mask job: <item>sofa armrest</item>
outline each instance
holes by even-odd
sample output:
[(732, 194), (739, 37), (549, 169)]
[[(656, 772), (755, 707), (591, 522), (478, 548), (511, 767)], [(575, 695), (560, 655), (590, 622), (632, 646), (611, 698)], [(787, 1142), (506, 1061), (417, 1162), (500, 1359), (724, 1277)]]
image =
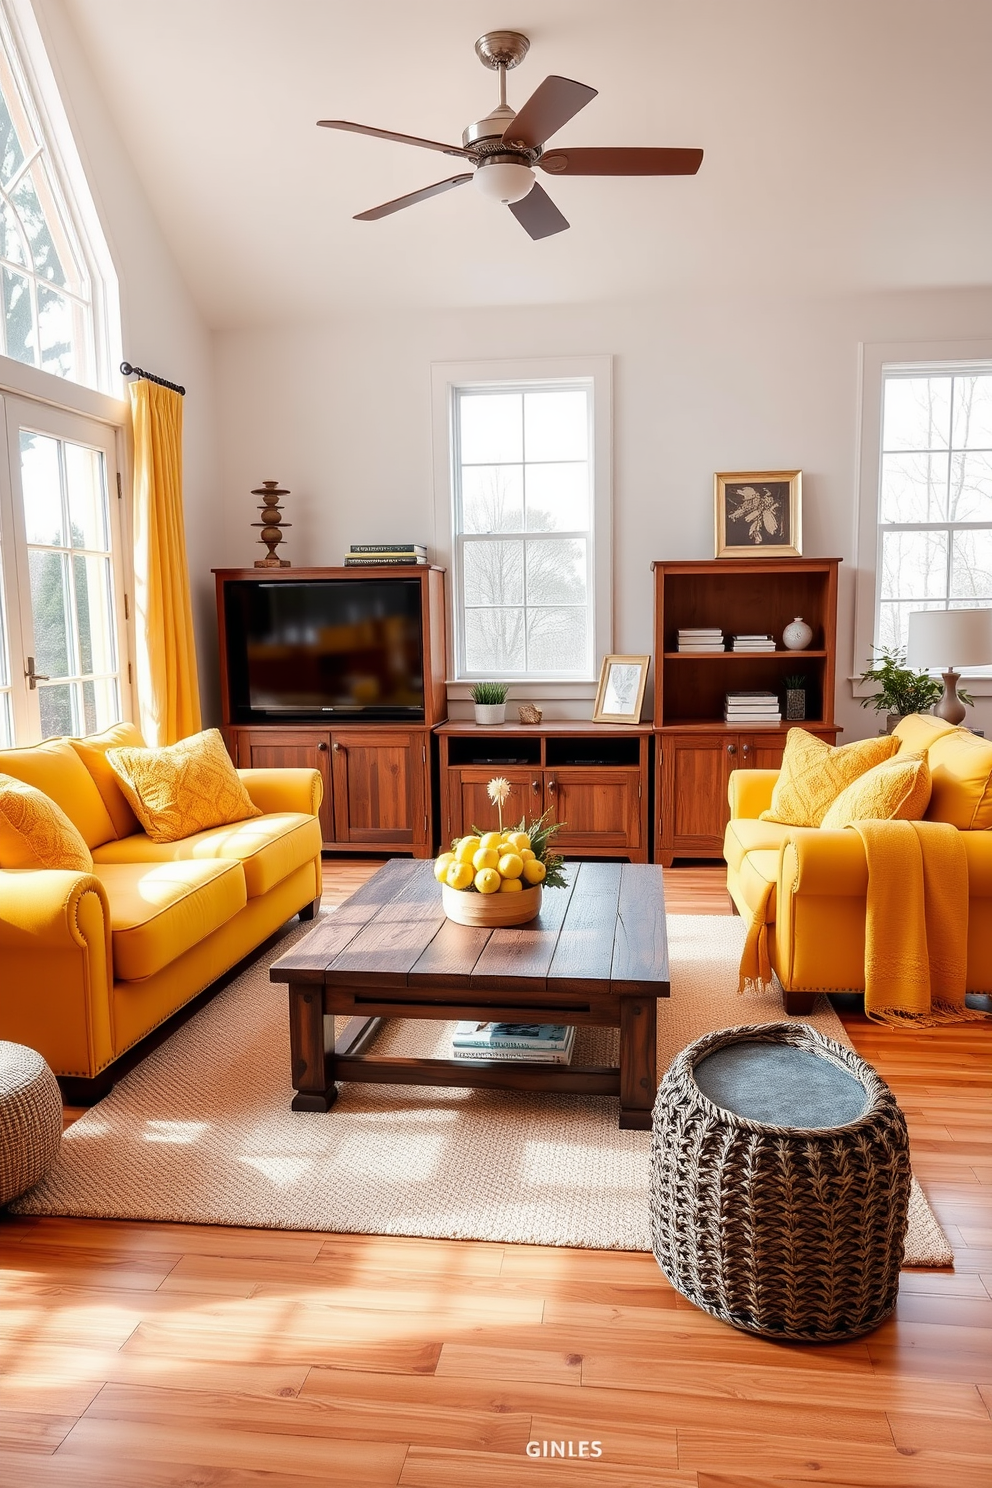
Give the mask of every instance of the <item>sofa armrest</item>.
[(257, 768), (237, 770), (254, 805), (264, 813), (297, 812), (316, 815), (323, 798), (323, 783), (319, 770), (307, 768)]
[(848, 829), (801, 829), (784, 843), (781, 852), (780, 883), (783, 893), (808, 896), (865, 898), (868, 886), (868, 871), (863, 841), (858, 832)]
[(92, 1077), (114, 1057), (111, 1003), (112, 965), (109, 906), (104, 888), (94, 875), (72, 871), (39, 869), (35, 870), (0, 870), (0, 1033), (0, 1037), (28, 1045), (40, 1052), (57, 1074)]
[(757, 819), (762, 811), (770, 808), (773, 789), (779, 774), (778, 770), (739, 769), (731, 772), (728, 785), (728, 797), (732, 819), (746, 818)]

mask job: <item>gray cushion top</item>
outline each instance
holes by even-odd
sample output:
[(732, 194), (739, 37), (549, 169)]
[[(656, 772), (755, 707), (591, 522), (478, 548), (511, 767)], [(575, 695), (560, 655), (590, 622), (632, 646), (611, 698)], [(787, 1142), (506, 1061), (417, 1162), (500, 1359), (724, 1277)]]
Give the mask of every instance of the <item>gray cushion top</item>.
[(853, 1121), (862, 1114), (866, 1101), (866, 1091), (857, 1079), (828, 1060), (809, 1051), (782, 1044), (744, 1041), (717, 1050), (694, 1067), (694, 1078), (701, 1092), (722, 1109), (761, 1123), (783, 1127), (816, 1128), (839, 1126)]

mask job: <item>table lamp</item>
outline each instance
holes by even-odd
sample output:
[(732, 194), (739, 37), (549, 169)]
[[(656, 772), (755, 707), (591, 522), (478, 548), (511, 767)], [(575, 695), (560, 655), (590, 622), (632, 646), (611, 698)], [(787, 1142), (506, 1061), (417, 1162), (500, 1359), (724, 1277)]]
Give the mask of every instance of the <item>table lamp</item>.
[(975, 608), (923, 611), (909, 613), (907, 661), (910, 666), (927, 669), (943, 667), (944, 694), (933, 709), (934, 714), (953, 724), (959, 724), (964, 719), (966, 711), (956, 692), (960, 667), (992, 665), (992, 608)]

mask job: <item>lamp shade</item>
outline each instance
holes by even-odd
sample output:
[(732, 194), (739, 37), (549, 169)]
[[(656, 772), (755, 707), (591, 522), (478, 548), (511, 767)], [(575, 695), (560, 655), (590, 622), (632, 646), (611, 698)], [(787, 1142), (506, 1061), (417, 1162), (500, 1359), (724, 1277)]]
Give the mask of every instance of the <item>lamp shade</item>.
[(908, 617), (907, 661), (910, 666), (958, 670), (962, 667), (992, 665), (992, 608), (976, 608), (911, 612)]
[(526, 164), (509, 161), (494, 161), (490, 163), (482, 161), (476, 169), (474, 183), (485, 196), (506, 204), (514, 203), (524, 198), (532, 190), (536, 179), (533, 171)]

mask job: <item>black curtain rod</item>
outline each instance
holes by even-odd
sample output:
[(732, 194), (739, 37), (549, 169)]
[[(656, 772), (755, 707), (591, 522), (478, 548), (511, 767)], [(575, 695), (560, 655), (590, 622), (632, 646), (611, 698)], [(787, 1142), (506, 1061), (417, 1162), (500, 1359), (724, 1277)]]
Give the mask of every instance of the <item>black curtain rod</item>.
[(132, 365), (124, 360), (120, 365), (120, 370), (123, 375), (128, 376), (134, 375), (177, 392), (181, 395), (185, 395), (186, 389), (182, 386)]

